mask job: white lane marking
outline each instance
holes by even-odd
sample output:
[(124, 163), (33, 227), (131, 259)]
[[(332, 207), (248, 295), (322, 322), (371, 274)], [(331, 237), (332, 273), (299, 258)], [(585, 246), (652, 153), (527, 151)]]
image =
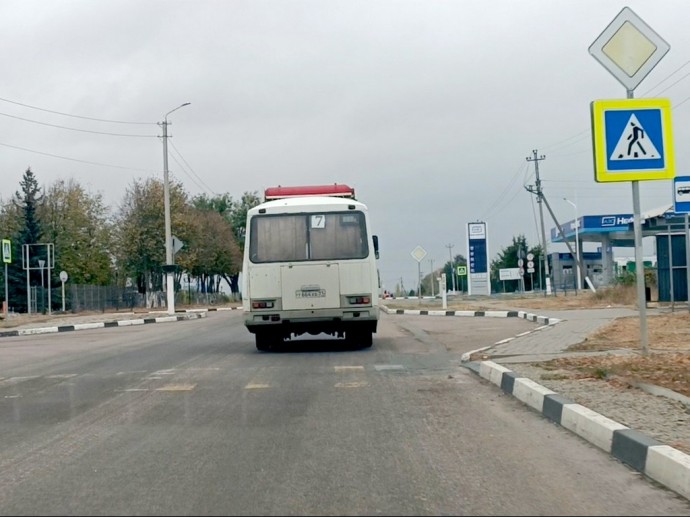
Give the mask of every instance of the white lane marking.
[(272, 387), (268, 384), (260, 383), (250, 383), (246, 385), (244, 389), (264, 389)]
[(379, 371), (386, 370), (400, 370), (404, 369), (404, 366), (396, 364), (387, 364), (385, 365), (375, 365), (375, 370)]
[(336, 372), (353, 371), (362, 371), (364, 370), (364, 366), (335, 366), (334, 368)]
[(196, 384), (169, 384), (156, 389), (154, 390), (157, 391), (173, 392), (182, 391), (192, 391), (196, 386)]

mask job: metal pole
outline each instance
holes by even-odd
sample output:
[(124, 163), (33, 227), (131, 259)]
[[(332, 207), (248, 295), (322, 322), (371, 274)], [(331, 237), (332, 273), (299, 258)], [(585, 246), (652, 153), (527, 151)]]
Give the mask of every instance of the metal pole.
[(562, 198), (567, 202), (573, 206), (575, 211), (575, 231), (576, 259), (577, 279), (576, 292), (582, 288), (581, 275), (581, 261), (580, 252), (579, 229), (579, 221), (577, 205), (571, 201), (566, 198)]
[(686, 212), (684, 217), (685, 231), (685, 240), (686, 262), (686, 293), (688, 304), (688, 309), (690, 312), (690, 230), (690, 225), (689, 218), (690, 214)]
[(667, 222), (668, 233), (667, 240), (669, 260), (669, 281), (670, 287), (671, 307), (673, 313), (674, 307), (674, 301), (673, 268), (673, 259), (671, 229), (670, 222)]
[[(633, 179), (632, 184), (633, 207), (634, 213), (634, 232), (635, 250), (636, 272), (636, 280), (638, 300), (638, 307), (640, 319), (640, 340), (643, 355), (648, 355), (648, 334), (646, 312), (645, 279), (644, 270), (643, 251), (640, 202), (639, 181)], [(626, 98), (631, 99), (635, 96), (633, 90), (627, 90)]]
[(452, 288), (453, 292), (457, 291), (456, 290), (456, 272), (454, 266), (453, 260), (452, 251), (451, 251), (454, 246), (455, 245), (449, 244), (445, 246), (449, 249), (450, 266), (451, 270)]
[(431, 286), (431, 293), (432, 299), (434, 296), (434, 280), (433, 273), (434, 275), (433, 266), (433, 259), (430, 259), (430, 263), (431, 271), (430, 277), (431, 281), (430, 280)]
[(39, 264), (41, 276), (41, 284), (42, 292), (41, 290), (42, 305), (42, 309), (45, 309), (45, 303), (44, 282), (44, 276), (43, 269), (44, 271), (45, 260), (38, 260)]
[(54, 266), (54, 250), (53, 245), (54, 244), (50, 243), (47, 245), (48, 249), (48, 268), (47, 272), (48, 278), (48, 314), (51, 315), (52, 313), (52, 300), (51, 298), (52, 294), (51, 271)]
[(5, 312), (5, 320), (7, 320), (7, 312), (8, 312), (10, 308), (10, 304), (9, 291), (7, 287), (7, 262), (5, 262), (5, 308), (4, 306)]
[(165, 222), (166, 265), (169, 269), (166, 273), (167, 306), (169, 315), (175, 315), (174, 273), (172, 270), (173, 260), (171, 223), (170, 204), (169, 174), (168, 167), (167, 127), (168, 125), (167, 116), (178, 109), (191, 104), (187, 102), (168, 112), (164, 117), (164, 121), (161, 123), (163, 131), (164, 172), (164, 200)]
[(636, 278), (638, 301), (638, 308), (640, 316), (640, 340), (643, 355), (648, 355), (648, 342), (646, 312), (645, 279), (644, 272), (643, 249), (642, 242), (641, 219), (639, 184), (638, 180), (633, 180), (632, 185), (634, 220), (635, 257), (636, 267)]
[(421, 261), (418, 261), (418, 298), (421, 302)]

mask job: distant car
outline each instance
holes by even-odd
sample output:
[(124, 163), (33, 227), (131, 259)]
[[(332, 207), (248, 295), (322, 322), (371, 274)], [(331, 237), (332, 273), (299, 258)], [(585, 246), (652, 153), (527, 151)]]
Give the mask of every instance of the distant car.
[(677, 189), (677, 192), (679, 195), (690, 194), (690, 186), (682, 186)]

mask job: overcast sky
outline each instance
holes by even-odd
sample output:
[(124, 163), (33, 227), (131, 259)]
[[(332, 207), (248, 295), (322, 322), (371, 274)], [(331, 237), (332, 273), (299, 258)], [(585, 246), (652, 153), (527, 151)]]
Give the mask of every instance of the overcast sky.
[[(690, 175), (690, 170), (690, 67), (690, 3), (686, 0), (491, 0), (395, 0), (224, 0), (157, 1), (147, 0), (5, 0), (0, 3), (0, 32), (3, 42), (0, 100), (0, 197), (5, 201), (17, 190), (24, 171), (30, 167), (43, 187), (72, 177), (116, 211), (128, 185), (138, 178), (163, 177), (162, 129), (156, 124), (183, 102), (192, 103), (170, 114), (169, 167), (171, 177), (182, 182), (190, 195), (228, 193), (234, 198), (275, 185), (345, 183), (354, 187), (360, 200), (368, 204), (381, 249), (380, 269), (383, 287), (392, 290), (402, 279), (406, 289), (415, 288), (418, 264), (410, 253), (419, 244), (429, 253), (420, 265), (426, 273), (458, 254), (467, 255), (466, 224), (475, 221), (487, 222), (490, 259), (523, 233), (531, 247), (539, 243), (541, 232), (536, 198), (524, 188), (535, 183), (535, 164), (526, 160), (537, 149), (544, 194), (561, 223), (575, 218), (575, 209), (562, 198), (575, 201), (579, 215), (633, 212), (631, 183), (595, 183), (589, 109), (591, 100), (626, 98), (625, 88), (587, 49), (626, 5), (670, 45), (670, 51), (635, 90), (635, 97), (662, 97), (671, 99), (677, 175)], [(640, 181), (642, 211), (673, 203), (671, 181)], [(549, 251), (566, 251), (564, 244), (547, 244)], [(544, 209), (547, 237), (554, 224)]]

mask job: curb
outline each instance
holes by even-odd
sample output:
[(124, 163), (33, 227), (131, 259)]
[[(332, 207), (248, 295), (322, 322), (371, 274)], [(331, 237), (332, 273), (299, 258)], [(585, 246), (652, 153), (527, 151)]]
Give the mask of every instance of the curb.
[(674, 448), (627, 427), (564, 397), (526, 377), (520, 377), (507, 368), (492, 361), (466, 362), (463, 366), (499, 387), (505, 393), (513, 396), (551, 421), (567, 429), (606, 452), (630, 467), (690, 500), (690, 456)]
[(517, 317), (546, 325), (552, 325), (562, 321), (559, 319), (542, 316), (524, 311), (510, 310), (469, 311), (437, 310), (427, 310), (391, 309), (381, 304), (380, 309), (384, 312), (388, 314), (427, 315), (432, 316), (450, 316), (473, 317)]
[(72, 331), (129, 326), (146, 324), (172, 322), (195, 319), (206, 317), (206, 310), (202, 312), (196, 312), (188, 314), (161, 317), (124, 320), (117, 320), (66, 325), (26, 329), (21, 329), (9, 331), (0, 331), (0, 338), (5, 337), (12, 337), (53, 333), (59, 333)]

